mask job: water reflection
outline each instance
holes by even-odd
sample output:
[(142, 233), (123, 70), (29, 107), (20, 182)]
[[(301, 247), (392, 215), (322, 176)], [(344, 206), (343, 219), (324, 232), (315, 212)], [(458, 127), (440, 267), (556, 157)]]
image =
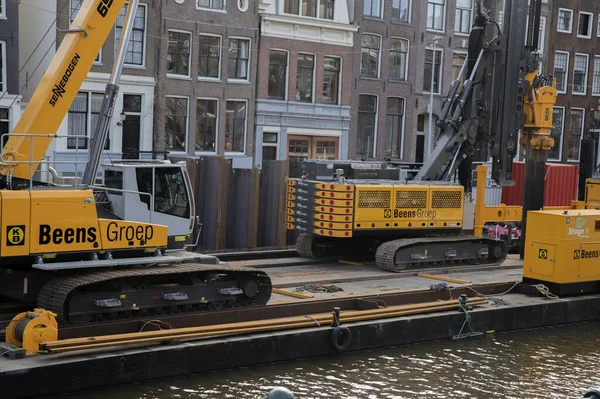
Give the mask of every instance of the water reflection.
[(583, 325), (542, 329), (515, 333), (497, 334), (460, 341), (450, 341), (342, 355), (326, 359), (314, 359), (282, 364), (202, 375), (164, 381), (158, 381), (100, 390), (93, 393), (65, 395), (65, 398), (75, 397), (86, 399), (113, 397), (123, 399), (143, 398), (147, 399), (198, 398), (214, 399), (235, 398), (264, 399), (270, 390), (281, 385), (293, 391), (296, 398), (396, 399), (431, 398), (494, 398), (511, 399), (540, 398), (581, 398), (588, 388), (600, 385), (600, 367), (597, 362), (600, 355), (600, 323), (588, 323)]

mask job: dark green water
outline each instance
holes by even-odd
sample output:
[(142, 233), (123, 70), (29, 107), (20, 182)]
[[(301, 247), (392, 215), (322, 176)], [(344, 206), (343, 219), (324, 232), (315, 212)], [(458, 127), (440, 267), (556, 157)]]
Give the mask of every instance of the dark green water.
[(212, 399), (233, 398), (263, 399), (273, 387), (284, 386), (293, 391), (296, 398), (398, 399), (435, 398), (496, 398), (511, 399), (540, 398), (581, 398), (588, 388), (600, 385), (600, 322), (579, 325), (491, 335), (460, 341), (450, 341), (350, 354), (323, 359), (314, 359), (254, 368), (136, 384), (100, 390), (91, 393), (66, 395), (62, 398), (98, 399), (103, 398), (134, 399), (208, 398)]

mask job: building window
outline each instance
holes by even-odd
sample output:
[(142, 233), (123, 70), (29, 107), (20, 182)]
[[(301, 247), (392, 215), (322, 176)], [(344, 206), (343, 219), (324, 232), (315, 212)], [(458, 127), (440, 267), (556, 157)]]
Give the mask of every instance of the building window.
[[(82, 4), (83, 0), (70, 0), (70, 23), (71, 25), (73, 21), (80, 9)], [(101, 48), (94, 62), (96, 63), (100, 63), (101, 61), (102, 54), (102, 50)], [(0, 8), (1, 6), (4, 10), (4, 0), (0, 0)], [(0, 16), (4, 16), (3, 15), (0, 11)]]
[(319, 18), (333, 20), (334, 12), (334, 1), (336, 0), (319, 0)]
[(472, 11), (473, 7), (472, 0), (457, 0), (456, 10), (455, 29), (455, 33), (469, 34), (471, 30), (472, 24)]
[(217, 149), (215, 145), (216, 141), (217, 124), (218, 104), (217, 100), (203, 99), (197, 99), (196, 126), (196, 136), (195, 151), (209, 151), (213, 152)]
[(190, 70), (190, 52), (191, 34), (183, 32), (169, 31), (167, 63), (167, 73), (177, 75), (189, 76)]
[[(79, 92), (76, 96), (68, 112), (68, 130), (67, 149), (88, 149), (88, 137), (93, 137), (100, 116), (100, 112), (104, 97), (104, 93), (95, 93)], [(110, 147), (110, 141), (107, 136), (104, 148), (107, 151)]]
[(220, 79), (220, 66), (221, 44), (221, 38), (217, 36), (212, 36), (200, 35), (199, 40), (199, 71), (198, 73), (200, 78), (209, 78)]
[[(125, 65), (134, 66), (145, 66), (145, 36), (146, 14), (146, 5), (139, 4), (136, 14), (125, 58)], [(118, 50), (119, 43), (121, 38), (122, 30), (125, 21), (128, 3), (121, 10), (116, 22), (115, 39), (115, 55)]]
[(595, 56), (594, 61), (593, 79), (592, 90), (592, 95), (600, 95), (600, 56)]
[(247, 111), (247, 103), (244, 101), (227, 101), (226, 114), (226, 126), (225, 147), (226, 151), (240, 152), (244, 152)]
[(1, 92), (5, 92), (8, 90), (7, 87), (7, 78), (6, 73), (7, 75), (6, 60), (6, 42), (4, 41), (0, 41), (0, 94)]
[(269, 76), (268, 95), (270, 99), (285, 100), (286, 96), (287, 70), (288, 58), (288, 53), (285, 51), (275, 50), (271, 50), (269, 58)]
[(427, 29), (442, 31), (444, 30), (445, 2), (445, 0), (428, 0), (427, 23)]
[(298, 54), (297, 63), (296, 95), (296, 101), (307, 102), (313, 102), (313, 88), (314, 66), (314, 55), (302, 54)]
[(165, 150), (172, 151), (186, 151), (187, 126), (188, 116), (188, 98), (170, 97), (166, 97), (166, 116), (165, 131), (166, 137)]
[(392, 79), (406, 81), (407, 79), (407, 65), (409, 41), (405, 39), (392, 38), (390, 41), (389, 66), (389, 77)]
[(229, 38), (228, 78), (232, 79), (249, 80), (249, 67), (250, 41), (249, 39), (233, 38)]
[(339, 104), (339, 91), (340, 83), (341, 63), (341, 59), (336, 57), (325, 57), (324, 60), (323, 92), (323, 103), (332, 104)]
[(6, 17), (6, 0), (0, 0), (0, 17)]
[(573, 14), (573, 10), (567, 9), (559, 8), (558, 14), (558, 18), (557, 31), (564, 33), (572, 33)]
[(573, 94), (580, 94), (585, 95), (587, 90), (587, 80), (589, 60), (589, 56), (586, 54), (575, 54), (574, 66), (573, 89)]
[(410, 23), (410, 14), (411, 0), (393, 0), (392, 5), (392, 20), (395, 22)]
[(382, 1), (380, 0), (364, 0), (364, 16), (376, 18), (381, 18), (382, 16)]
[(197, 0), (197, 7), (200, 8), (204, 8), (214, 10), (224, 10), (225, 8), (225, 0)]
[(284, 0), (284, 13), (288, 14), (299, 15), (310, 17), (315, 17), (332, 20), (334, 11), (334, 0)]
[(381, 45), (381, 37), (376, 35), (364, 34), (362, 37), (362, 52), (361, 71), (361, 75), (369, 77), (379, 77), (379, 70), (378, 66), (379, 62), (379, 56)]
[(577, 38), (591, 38), (592, 34), (593, 18), (593, 13), (581, 12), (579, 14), (579, 20)]
[(435, 69), (433, 80), (433, 93), (440, 93), (440, 85), (442, 73), (441, 66), (442, 54), (442, 50), (435, 50), (435, 64), (433, 54), (434, 50), (430, 49), (426, 49), (426, 52), (424, 69), (423, 92), (430, 92), (431, 90), (432, 69)]
[(377, 115), (377, 97), (370, 95), (359, 95), (359, 102), (358, 126), (357, 133), (357, 150), (356, 148), (357, 157), (368, 159), (374, 155), (376, 127)]
[(569, 56), (569, 52), (559, 51), (558, 50), (555, 52), (554, 67), (554, 75), (556, 79), (557, 83), (557, 91), (560, 93), (566, 93), (567, 86), (568, 72)]
[(402, 149), (403, 141), (404, 119), (404, 98), (388, 98), (387, 103), (387, 114), (386, 118), (387, 134), (387, 138), (386, 145), (384, 149), (384, 156), (395, 158), (400, 158)]
[(572, 108), (570, 114), (571, 114), (568, 141), (568, 161), (579, 161), (580, 157), (580, 147), (583, 130), (584, 123), (585, 113), (584, 109)]
[(6, 146), (5, 145), (8, 140), (9, 136), (8, 134), (10, 130), (10, 118), (9, 109), (7, 108), (0, 108), (0, 135), (2, 142), (2, 147)]
[[(457, 80), (468, 55), (463, 53), (453, 52), (452, 79), (453, 81)], [(466, 79), (466, 71), (464, 72), (460, 80), (462, 84)]]
[(551, 137), (555, 140), (555, 146), (549, 151), (548, 156), (548, 160), (561, 160), (562, 140), (564, 128), (564, 119), (565, 109), (562, 107), (553, 107), (553, 128), (551, 133)]
[(263, 144), (262, 151), (263, 149), (262, 158), (263, 161), (268, 160), (274, 161), (277, 160), (278, 146), (278, 132), (263, 132), (263, 141), (262, 139)]

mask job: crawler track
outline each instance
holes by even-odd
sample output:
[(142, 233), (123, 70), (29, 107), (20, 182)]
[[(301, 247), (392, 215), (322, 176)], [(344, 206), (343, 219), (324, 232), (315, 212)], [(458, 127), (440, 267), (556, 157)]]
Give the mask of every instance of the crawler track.
[(488, 266), (502, 263), (506, 260), (508, 253), (508, 247), (504, 241), (474, 236), (450, 236), (397, 239), (391, 239), (382, 243), (367, 237), (357, 237), (350, 239), (328, 239), (308, 234), (301, 234), (297, 240), (297, 250), (299, 255), (310, 258), (319, 258), (335, 256), (345, 257), (352, 256), (364, 257), (369, 255), (380, 269), (392, 272), (399, 272), (407, 270), (428, 269), (474, 265)]
[(481, 237), (469, 236), (458, 236), (456, 237), (430, 237), (389, 241), (381, 245), (376, 252), (376, 264), (381, 269), (393, 272), (400, 272), (406, 270), (471, 265), (481, 265), (486, 266), (504, 262), (508, 254), (508, 249), (505, 242)]
[[(249, 268), (195, 264), (189, 264), (132, 268), (117, 270), (104, 270), (57, 278), (44, 285), (38, 297), (38, 306), (56, 313), (59, 319), (67, 324), (77, 324), (95, 321), (123, 319), (138, 317), (258, 305), (265, 305), (271, 297), (271, 281), (267, 274), (260, 270)], [(239, 289), (237, 293), (223, 293), (219, 290)], [(104, 301), (102, 305), (98, 305), (98, 301)]]

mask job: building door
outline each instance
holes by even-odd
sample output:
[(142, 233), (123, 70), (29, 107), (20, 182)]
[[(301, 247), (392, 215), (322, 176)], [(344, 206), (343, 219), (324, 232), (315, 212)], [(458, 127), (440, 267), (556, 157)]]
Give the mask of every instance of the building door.
[(122, 142), (122, 159), (139, 159), (140, 141), (140, 115), (128, 115), (122, 126), (123, 133)]
[(126, 118), (122, 123), (122, 159), (139, 159), (140, 143), (141, 117), (142, 95), (131, 95), (125, 94), (123, 98), (123, 110), (126, 114)]
[(288, 138), (288, 159), (292, 162), (300, 162), (307, 159), (337, 159), (339, 151), (339, 138), (335, 137), (308, 136), (298, 135), (290, 135)]

